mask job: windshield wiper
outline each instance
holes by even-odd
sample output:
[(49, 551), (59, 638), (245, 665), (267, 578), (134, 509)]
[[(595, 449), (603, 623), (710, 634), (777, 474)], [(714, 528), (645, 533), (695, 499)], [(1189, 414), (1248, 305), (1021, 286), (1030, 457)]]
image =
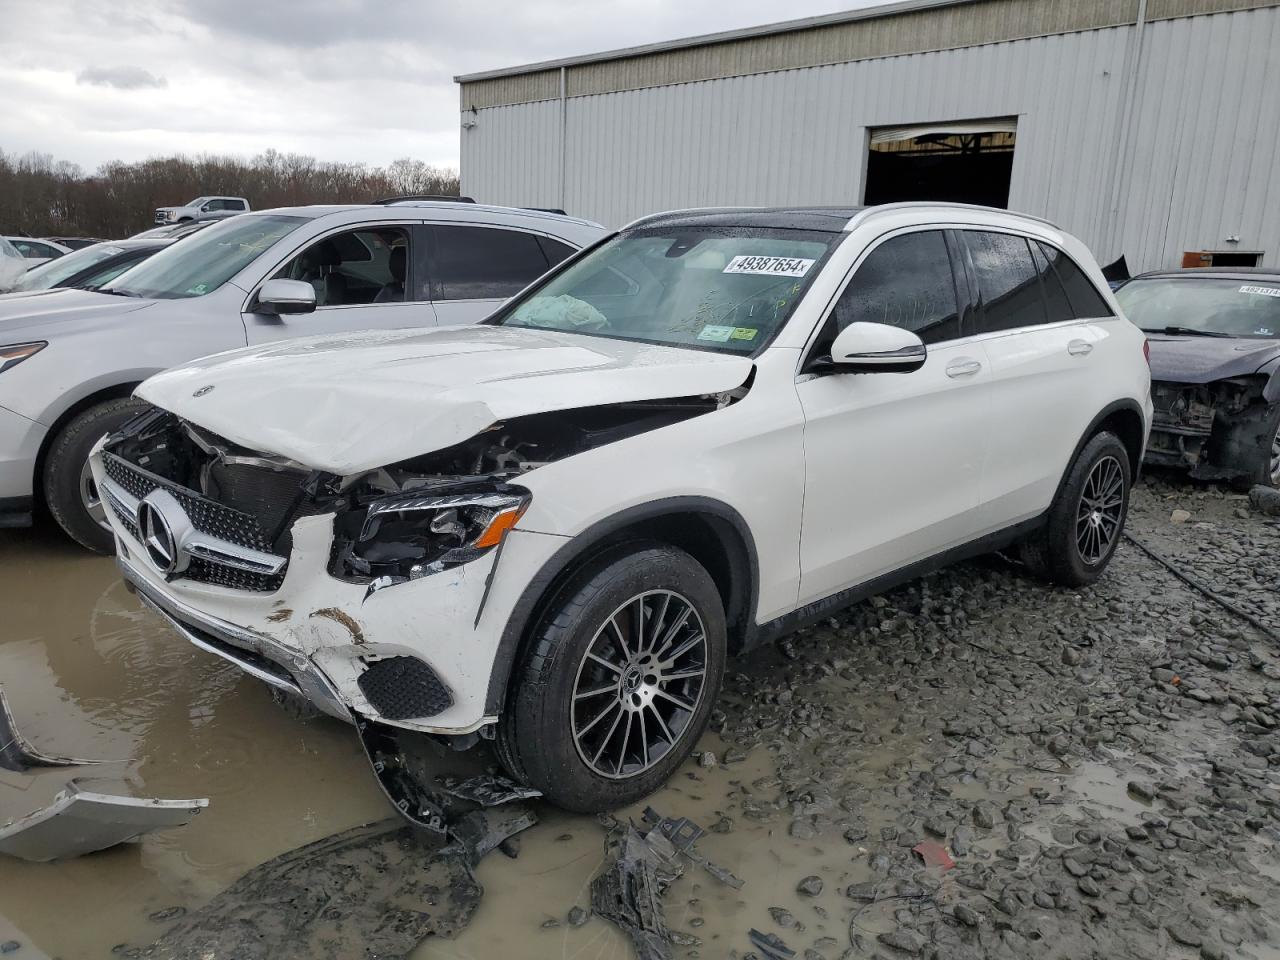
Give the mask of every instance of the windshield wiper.
[(1167, 326), (1159, 329), (1143, 328), (1143, 332), (1152, 333), (1162, 333), (1168, 335), (1185, 335), (1224, 338), (1234, 338), (1234, 335), (1226, 333), (1182, 326)]
[(120, 289), (112, 288), (99, 288), (96, 292), (117, 296), (130, 297), (136, 297), (140, 295)]

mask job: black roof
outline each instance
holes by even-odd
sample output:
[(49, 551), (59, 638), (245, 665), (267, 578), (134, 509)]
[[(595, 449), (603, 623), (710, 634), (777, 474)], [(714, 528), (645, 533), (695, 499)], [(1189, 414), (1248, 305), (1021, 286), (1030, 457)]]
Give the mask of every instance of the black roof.
[(660, 213), (645, 217), (630, 224), (627, 229), (661, 227), (755, 227), (835, 232), (842, 230), (844, 226), (856, 213), (865, 208), (856, 206), (830, 207), (790, 207), (768, 208), (735, 207), (680, 210)]
[(1199, 267), (1167, 270), (1150, 271), (1135, 276), (1131, 279), (1173, 278), (1201, 277), (1205, 278), (1251, 280), (1264, 279), (1280, 281), (1280, 269), (1264, 267), (1234, 267), (1212, 268)]

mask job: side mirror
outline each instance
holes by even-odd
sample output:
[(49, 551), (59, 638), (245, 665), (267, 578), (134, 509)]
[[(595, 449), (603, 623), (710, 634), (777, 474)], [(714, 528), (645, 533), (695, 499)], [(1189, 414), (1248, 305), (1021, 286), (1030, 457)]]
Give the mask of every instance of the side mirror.
[(316, 300), (315, 291), (311, 284), (304, 281), (285, 279), (271, 279), (264, 283), (258, 293), (253, 312), (259, 314), (270, 316), (312, 313), (316, 308)]
[(889, 373), (908, 373), (919, 369), (927, 360), (927, 349), (922, 340), (913, 332), (891, 325), (869, 322), (854, 322), (845, 327), (837, 336), (832, 346), (830, 362), (835, 372)]

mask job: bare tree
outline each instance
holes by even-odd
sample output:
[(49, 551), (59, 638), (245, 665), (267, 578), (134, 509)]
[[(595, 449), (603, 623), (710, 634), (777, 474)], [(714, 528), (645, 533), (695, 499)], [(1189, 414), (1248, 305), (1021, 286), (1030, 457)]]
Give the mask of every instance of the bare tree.
[(107, 162), (91, 175), (72, 163), (55, 160), (50, 153), (29, 153), (17, 157), (0, 151), (0, 233), (41, 235), (84, 235), (118, 239), (144, 229), (153, 222), (154, 207), (177, 205), (197, 196), (211, 194), (245, 196), (255, 209), (306, 204), (364, 202), (391, 195), (416, 194), (458, 195), (458, 172), (404, 157), (382, 168), (355, 163), (317, 161), (314, 157), (269, 149), (251, 159), (214, 155), (158, 157), (134, 163)]

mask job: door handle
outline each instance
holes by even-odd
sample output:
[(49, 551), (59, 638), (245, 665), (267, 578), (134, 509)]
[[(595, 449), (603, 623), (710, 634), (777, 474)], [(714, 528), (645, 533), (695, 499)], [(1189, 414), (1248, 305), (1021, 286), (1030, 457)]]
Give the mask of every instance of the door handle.
[(1080, 339), (1075, 339), (1069, 342), (1067, 349), (1069, 354), (1073, 356), (1085, 356), (1092, 352), (1093, 344), (1087, 341)]
[(981, 362), (970, 358), (958, 358), (947, 365), (945, 372), (948, 377), (953, 378), (959, 378), (973, 376), (981, 370), (982, 366)]

